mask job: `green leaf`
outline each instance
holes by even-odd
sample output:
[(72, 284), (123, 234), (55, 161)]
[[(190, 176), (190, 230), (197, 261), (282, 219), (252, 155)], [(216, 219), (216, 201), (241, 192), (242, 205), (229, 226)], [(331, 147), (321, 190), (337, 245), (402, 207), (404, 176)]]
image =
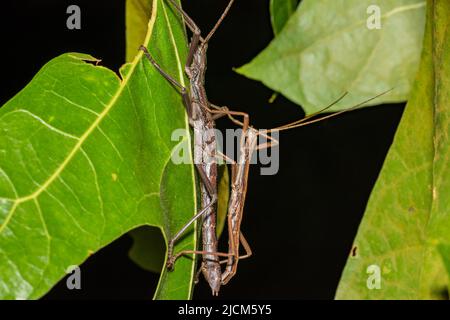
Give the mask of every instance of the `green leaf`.
[(150, 20), (152, 11), (152, 0), (127, 0), (126, 3), (126, 61), (130, 63), (138, 53), (139, 46), (143, 44), (147, 33), (148, 27), (148, 21)]
[[(196, 211), (195, 172), (192, 165), (175, 165), (170, 158), (175, 146), (181, 143), (190, 143), (188, 124), (180, 96), (139, 52), (133, 61), (121, 69), (122, 80), (112, 70), (96, 65), (100, 61), (86, 54), (72, 53), (61, 55), (47, 63), (27, 86), (0, 109), (0, 299), (40, 298), (61, 279), (69, 266), (81, 264), (92, 254), (130, 230), (143, 225), (151, 225), (161, 229), (166, 239), (179, 229)], [(145, 42), (165, 70), (184, 83), (183, 68), (187, 47), (184, 28), (179, 17), (161, 0), (154, 0), (152, 4), (152, 13)], [(155, 297), (161, 299), (186, 299), (191, 297), (195, 265), (193, 259), (183, 258), (178, 261), (174, 272), (163, 272)], [(196, 232), (190, 232), (177, 246), (175, 250), (196, 248)], [(183, 141), (171, 141), (171, 133), (178, 128), (184, 128), (188, 134)]]
[(281, 31), (291, 15), (294, 13), (299, 1), (300, 0), (270, 0), (270, 6), (271, 20), (273, 31), (277, 36)]
[[(336, 297), (340, 299), (423, 299), (446, 298), (448, 279), (443, 261), (448, 261), (448, 256), (442, 259), (443, 248), (450, 244), (450, 101), (450, 1), (428, 1), (428, 20), (424, 44), (424, 49), (419, 74), (393, 143), (370, 198), (364, 217), (357, 234), (351, 256), (348, 260), (340, 282)], [(369, 275), (365, 272), (370, 265), (378, 266), (381, 273), (381, 288), (370, 290), (366, 285)]]
[(166, 244), (164, 238), (161, 233), (160, 229), (144, 226), (137, 229), (130, 231), (129, 235), (133, 238), (133, 244), (129, 252), (129, 256), (137, 265), (146, 270), (156, 273), (161, 273), (163, 270), (166, 257)]
[[(262, 82), (267, 86), (303, 107), (308, 114), (318, 111), (339, 97), (345, 92), (349, 92), (348, 96), (330, 110), (342, 110), (392, 88), (396, 89), (371, 103), (394, 102), (407, 100), (419, 63), (425, 17), (425, 0), (304, 0), (282, 30), (266, 49), (252, 61), (237, 70), (242, 75)], [(372, 20), (373, 13), (367, 14), (370, 5), (379, 5), (381, 17), (381, 29), (368, 29), (367, 22)]]
[(217, 225), (216, 230), (218, 239), (222, 233), (227, 220), (228, 206), (230, 191), (230, 185), (228, 168), (226, 164), (222, 165), (219, 165), (218, 170), (218, 189), (217, 212)]

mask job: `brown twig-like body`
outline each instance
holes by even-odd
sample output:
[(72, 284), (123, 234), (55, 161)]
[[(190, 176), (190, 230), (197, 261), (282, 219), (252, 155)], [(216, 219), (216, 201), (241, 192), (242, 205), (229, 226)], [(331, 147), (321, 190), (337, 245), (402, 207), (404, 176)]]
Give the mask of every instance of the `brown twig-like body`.
[[(168, 0), (173, 6), (184, 18), (186, 26), (192, 31), (193, 35), (189, 47), (189, 51), (185, 67), (185, 71), (190, 81), (190, 86), (189, 90), (179, 83), (162, 69), (144, 46), (139, 47), (151, 63), (171, 84), (180, 90), (188, 115), (190, 124), (194, 131), (194, 162), (199, 174), (201, 182), (201, 210), (176, 233), (169, 242), (167, 266), (170, 270), (178, 257), (184, 254), (203, 254), (201, 269), (211, 288), (213, 295), (218, 295), (221, 283), (221, 270), (219, 262), (219, 256), (228, 256), (217, 252), (216, 220), (217, 188), (217, 171), (215, 125), (215, 119), (226, 114), (219, 110), (210, 110), (209, 104), (204, 87), (206, 67), (206, 55), (208, 42), (219, 26), (233, 4), (234, 0), (230, 0), (222, 15), (206, 38), (202, 38), (200, 29), (186, 13), (172, 0)], [(173, 248), (175, 243), (195, 220), (202, 217), (202, 241), (203, 251), (187, 250), (173, 254)]]

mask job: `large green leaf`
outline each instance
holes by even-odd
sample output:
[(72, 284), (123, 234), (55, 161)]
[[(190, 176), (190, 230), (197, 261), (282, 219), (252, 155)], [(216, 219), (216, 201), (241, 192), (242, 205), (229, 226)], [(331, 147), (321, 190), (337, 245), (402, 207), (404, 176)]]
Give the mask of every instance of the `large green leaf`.
[[(448, 281), (443, 261), (448, 261), (448, 246), (450, 242), (450, 47), (450, 2), (442, 0), (428, 1), (428, 20), (421, 65), (419, 74), (393, 143), (370, 198), (365, 214), (354, 243), (354, 248), (345, 268), (336, 297), (340, 299), (425, 299), (446, 297)], [(369, 290), (366, 284), (368, 278), (367, 269), (370, 265), (378, 266), (381, 273), (381, 288)]]
[[(64, 276), (68, 266), (81, 264), (92, 254), (126, 232), (141, 225), (151, 225), (160, 228), (167, 239), (185, 223), (196, 211), (195, 173), (192, 165), (176, 165), (170, 160), (173, 149), (179, 142), (170, 140), (173, 129), (189, 127), (179, 95), (139, 52), (133, 61), (121, 69), (122, 80), (111, 70), (97, 65), (99, 61), (88, 55), (76, 53), (65, 54), (47, 63), (26, 87), (0, 109), (0, 297), (10, 299), (39, 298)], [(145, 42), (164, 69), (184, 83), (183, 68), (187, 47), (184, 28), (180, 18), (161, 0), (154, 0)], [(155, 297), (162, 299), (185, 299), (191, 296), (194, 264), (192, 259), (183, 258), (178, 261), (174, 272), (163, 272)], [(196, 234), (192, 231), (178, 245), (176, 249), (196, 247)], [(185, 142), (191, 143), (188, 129)]]
[[(261, 82), (303, 107), (307, 113), (312, 113), (324, 107), (348, 90), (349, 95), (331, 110), (340, 110), (352, 106), (391, 88), (396, 89), (378, 99), (376, 103), (406, 100), (419, 63), (425, 16), (425, 0), (304, 0), (282, 30), (266, 49), (251, 62), (237, 70), (241, 74)], [(369, 29), (366, 21), (372, 22), (372, 10), (369, 15), (367, 11), (370, 5), (377, 5), (381, 11), (381, 29)]]
[(273, 30), (275, 35), (279, 34), (290, 17), (294, 13), (299, 1), (300, 0), (270, 0), (270, 5), (271, 21)]

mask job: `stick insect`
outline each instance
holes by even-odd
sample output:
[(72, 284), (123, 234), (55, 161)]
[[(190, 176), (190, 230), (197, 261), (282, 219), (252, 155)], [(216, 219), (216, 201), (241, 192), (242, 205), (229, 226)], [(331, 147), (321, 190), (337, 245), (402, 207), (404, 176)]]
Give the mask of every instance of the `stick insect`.
[[(184, 254), (201, 254), (203, 258), (200, 269), (211, 288), (213, 295), (218, 295), (221, 283), (221, 268), (219, 262), (219, 256), (227, 257), (229, 253), (219, 253), (217, 247), (216, 224), (217, 181), (216, 140), (214, 132), (215, 120), (226, 115), (245, 116), (244, 113), (231, 111), (227, 109), (217, 109), (211, 108), (204, 88), (206, 65), (206, 54), (208, 43), (228, 13), (234, 1), (230, 0), (221, 16), (207, 36), (203, 39), (200, 29), (181, 7), (173, 0), (166, 0), (183, 16), (185, 24), (193, 33), (185, 66), (185, 71), (190, 81), (190, 86), (189, 90), (168, 74), (162, 68), (154, 59), (145, 46), (139, 46), (146, 57), (168, 82), (178, 89), (181, 93), (184, 105), (187, 111), (189, 122), (194, 131), (194, 160), (201, 182), (201, 210), (188, 221), (169, 241), (167, 265), (168, 269), (172, 269), (177, 258)], [(173, 251), (175, 242), (181, 237), (191, 224), (201, 217), (202, 219), (202, 235), (203, 251), (185, 250), (174, 255)]]
[[(346, 92), (336, 100), (326, 107), (318, 112), (291, 123), (266, 130), (257, 130), (249, 125), (249, 116), (245, 115), (242, 122), (233, 117), (233, 115), (227, 114), (231, 121), (242, 127), (242, 135), (240, 141), (240, 155), (237, 163), (222, 154), (225, 159), (232, 162), (232, 172), (231, 193), (229, 202), (228, 213), (229, 253), (228, 259), (220, 262), (226, 262), (225, 270), (222, 274), (222, 285), (227, 284), (236, 273), (239, 260), (252, 256), (252, 251), (247, 241), (241, 231), (241, 224), (243, 216), (245, 200), (247, 191), (249, 167), (254, 151), (265, 149), (278, 144), (278, 141), (267, 135), (274, 132), (287, 130), (311, 124), (328, 119), (349, 111), (354, 110), (371, 101), (391, 91), (391, 89), (366, 100), (350, 108), (314, 119), (310, 119), (325, 111), (343, 99), (347, 94)], [(258, 145), (257, 142), (260, 135), (266, 137), (268, 142), (263, 143)], [(246, 255), (240, 256), (239, 243), (242, 243)], [(226, 111), (227, 107), (216, 107)]]

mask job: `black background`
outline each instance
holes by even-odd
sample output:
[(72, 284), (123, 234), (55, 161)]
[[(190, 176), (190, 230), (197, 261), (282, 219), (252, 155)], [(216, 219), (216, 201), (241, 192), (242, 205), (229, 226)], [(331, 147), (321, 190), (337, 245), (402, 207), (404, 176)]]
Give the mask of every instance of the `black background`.
[[(243, 230), (255, 253), (251, 259), (240, 261), (238, 275), (220, 291), (220, 298), (332, 299), (372, 188), (379, 173), (403, 111), (403, 105), (384, 105), (353, 112), (313, 125), (282, 133), (280, 140), (280, 172), (274, 176), (260, 176), (257, 166), (251, 167), (250, 182), (243, 225)], [(1, 6), (0, 23), (2, 73), (0, 91), (0, 106), (24, 87), (46, 62), (64, 52), (73, 51), (88, 53), (102, 60), (102, 64), (116, 71), (125, 60), (125, 1), (97, 0), (84, 1), (42, 0), (5, 1)], [(273, 39), (267, 0), (237, 0), (228, 17), (209, 45), (207, 81), (206, 86), (209, 98), (212, 102), (248, 112), (255, 127), (268, 128), (298, 119), (304, 115), (300, 107), (280, 97), (272, 104), (267, 103), (273, 92), (261, 84), (247, 79), (231, 70), (248, 62)], [(67, 290), (62, 280), (44, 299), (87, 299), (96, 298), (147, 299), (151, 297), (159, 276), (140, 269), (126, 255), (133, 241), (125, 235), (89, 259), (82, 267), (82, 290)], [(184, 7), (204, 32), (208, 32), (226, 5), (227, 0), (184, 0)], [(66, 26), (66, 8), (72, 4), (80, 5), (82, 13), (82, 30), (68, 30)], [(202, 280), (195, 290), (194, 299), (211, 298), (209, 287)], [(231, 125), (226, 121), (218, 121), (221, 129)]]

